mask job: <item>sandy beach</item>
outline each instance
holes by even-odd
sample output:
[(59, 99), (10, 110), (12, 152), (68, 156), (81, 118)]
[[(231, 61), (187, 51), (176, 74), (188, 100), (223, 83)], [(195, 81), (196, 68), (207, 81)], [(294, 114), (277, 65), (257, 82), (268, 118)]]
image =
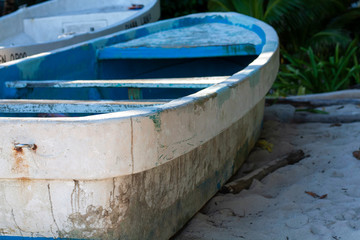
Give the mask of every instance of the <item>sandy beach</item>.
[(255, 147), (247, 161), (234, 179), (245, 176), (265, 164), (286, 155), (295, 150), (302, 150), (305, 154), (305, 158), (295, 164), (283, 167), (268, 175), (260, 181), (254, 180), (249, 188), (235, 194), (229, 193), (225, 194), (219, 193), (210, 200), (193, 218), (180, 233), (175, 236), (175, 240), (196, 239), (221, 239), (282, 240), (326, 239), (345, 240), (360, 239), (360, 160), (353, 156), (354, 151), (358, 151), (360, 147), (360, 122), (343, 121), (335, 116), (357, 116), (360, 112), (360, 106), (353, 104), (347, 104), (318, 108), (318, 113), (295, 112), (295, 108), (289, 105), (275, 105), (266, 108), (263, 131), (261, 137), (268, 145)]

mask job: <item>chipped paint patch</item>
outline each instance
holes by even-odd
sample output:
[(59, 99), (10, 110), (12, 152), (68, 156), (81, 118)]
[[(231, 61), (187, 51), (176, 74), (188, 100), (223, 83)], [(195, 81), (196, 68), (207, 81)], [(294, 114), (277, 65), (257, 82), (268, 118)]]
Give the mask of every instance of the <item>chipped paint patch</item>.
[(32, 58), (24, 61), (20, 64), (18, 64), (16, 65), (21, 75), (22, 79), (32, 79), (37, 78), (36, 75), (41, 69), (41, 65), (47, 58), (45, 55), (44, 57)]
[(224, 46), (225, 52), (229, 54), (227, 55), (256, 55), (260, 53), (256, 51), (256, 45), (250, 44), (244, 44), (242, 45), (228, 45)]
[(206, 104), (210, 101), (208, 100), (215, 99), (218, 95), (217, 91), (212, 93), (205, 95), (207, 96), (198, 97), (194, 103), (194, 108), (192, 109), (189, 108), (189, 111), (192, 113), (196, 113), (194, 114), (199, 115), (201, 111), (205, 111), (206, 109)]
[(89, 50), (93, 48), (93, 45), (88, 44), (90, 43), (86, 43), (80, 46), (82, 50), (88, 51)]
[(156, 131), (159, 132), (161, 131), (161, 115), (160, 117), (161, 113), (159, 112), (156, 113), (148, 117), (153, 121), (153, 122), (155, 126)]

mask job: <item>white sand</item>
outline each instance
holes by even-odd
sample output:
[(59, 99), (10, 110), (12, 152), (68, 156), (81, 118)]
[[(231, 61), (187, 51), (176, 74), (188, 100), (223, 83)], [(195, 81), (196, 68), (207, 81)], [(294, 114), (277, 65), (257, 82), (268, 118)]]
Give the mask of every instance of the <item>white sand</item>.
[[(249, 158), (249, 162), (245, 165), (243, 169), (253, 168), (262, 163), (286, 154), (295, 149), (302, 149), (308, 157), (296, 164), (286, 166), (267, 176), (261, 181), (254, 181), (249, 190), (244, 190), (238, 194), (217, 194), (189, 223), (175, 238), (176, 240), (191, 239), (219, 239), (282, 240), (308, 239), (353, 240), (360, 239), (360, 161), (353, 157), (353, 152), (360, 149), (360, 122), (341, 124), (341, 126), (334, 126), (330, 123), (306, 123), (300, 124), (279, 122), (282, 121), (290, 121), (288, 115), (276, 122), (276, 110), (270, 113), (268, 109), (262, 137), (269, 142), (275, 144), (272, 153), (256, 148)], [(360, 107), (353, 105), (342, 107), (332, 107), (322, 110), (344, 111), (348, 114), (360, 113)], [(305, 193), (306, 190), (321, 195), (328, 194), (324, 199), (315, 198)], [(281, 110), (292, 114), (291, 109)]]

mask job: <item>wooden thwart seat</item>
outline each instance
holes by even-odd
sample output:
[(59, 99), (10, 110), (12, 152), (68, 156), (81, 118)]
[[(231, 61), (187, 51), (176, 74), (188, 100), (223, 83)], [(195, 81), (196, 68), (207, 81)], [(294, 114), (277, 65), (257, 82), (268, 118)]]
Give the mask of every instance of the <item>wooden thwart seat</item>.
[(149, 106), (160, 105), (168, 102), (172, 100), (133, 100), (111, 101), (88, 101), (66, 100), (48, 100), (16, 99), (14, 100), (0, 100), (0, 112), (3, 113), (86, 113), (90, 114), (94, 113), (105, 113), (123, 111), (138, 108)]
[[(129, 98), (134, 99), (140, 99), (136, 96), (141, 94), (136, 91), (142, 88), (206, 88), (212, 85), (226, 80), (229, 76), (221, 76), (219, 77), (178, 78), (150, 79), (132, 79), (110, 80), (48, 80), (26, 81), (9, 81), (4, 83), (6, 87), (19, 89), (24, 88), (90, 88), (94, 87), (105, 88), (129, 88)], [(145, 100), (102, 101), (88, 101), (66, 100), (48, 100), (16, 99), (14, 100), (0, 100), (0, 112), (3, 113), (86, 113), (91, 114), (123, 111), (138, 108), (149, 106), (160, 105), (172, 100), (167, 99)]]
[(243, 55), (243, 56), (252, 55), (256, 55), (261, 49), (262, 45), (246, 44), (236, 44), (225, 47), (221, 45), (217, 46), (201, 46), (191, 47), (187, 46), (179, 47), (180, 46), (173, 47), (153, 46), (155, 47), (144, 46), (124, 47), (122, 42), (119, 44), (113, 45), (100, 50), (98, 50), (98, 55), (97, 59), (100, 61), (105, 60), (128, 59), (171, 59), (188, 58), (211, 57), (236, 56)]
[(26, 81), (11, 81), (5, 82), (6, 87), (13, 88), (73, 88), (106, 87), (119, 88), (117, 87), (130, 88), (206, 88), (210, 86), (225, 80), (229, 77), (227, 76), (221, 76), (219, 77), (208, 77), (186, 78), (172, 78), (150, 79), (132, 79), (110, 80), (60, 80)]

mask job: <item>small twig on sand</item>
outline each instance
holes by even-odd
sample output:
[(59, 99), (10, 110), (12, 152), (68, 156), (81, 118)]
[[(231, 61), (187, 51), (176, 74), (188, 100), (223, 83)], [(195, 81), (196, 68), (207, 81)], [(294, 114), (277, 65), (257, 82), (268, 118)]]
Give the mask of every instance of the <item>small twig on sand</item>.
[(315, 94), (301, 95), (297, 96), (281, 97), (267, 97), (265, 101), (269, 104), (290, 104), (297, 107), (301, 106), (310, 107), (330, 106), (334, 105), (355, 104), (360, 104), (360, 89), (352, 89), (350, 90), (344, 90), (333, 92)]
[(317, 107), (328, 106), (339, 105), (352, 104), (359, 105), (360, 103), (360, 99), (309, 99), (305, 98), (301, 99), (295, 98), (266, 98), (266, 103), (269, 104), (288, 104), (292, 105), (296, 107), (313, 107), (313, 108)]
[(249, 188), (252, 183), (254, 179), (260, 180), (269, 174), (280, 168), (290, 164), (294, 164), (305, 158), (305, 154), (302, 150), (298, 150), (292, 152), (285, 157), (278, 159), (272, 161), (260, 168), (243, 177), (226, 184), (221, 188), (220, 193), (231, 193), (236, 194), (245, 189)]
[(351, 113), (353, 112), (346, 114), (344, 113), (340, 114), (332, 115), (314, 114), (302, 112), (298, 112), (294, 114), (293, 122), (300, 123), (318, 122), (319, 123), (344, 123), (359, 122), (360, 120), (360, 113)]

